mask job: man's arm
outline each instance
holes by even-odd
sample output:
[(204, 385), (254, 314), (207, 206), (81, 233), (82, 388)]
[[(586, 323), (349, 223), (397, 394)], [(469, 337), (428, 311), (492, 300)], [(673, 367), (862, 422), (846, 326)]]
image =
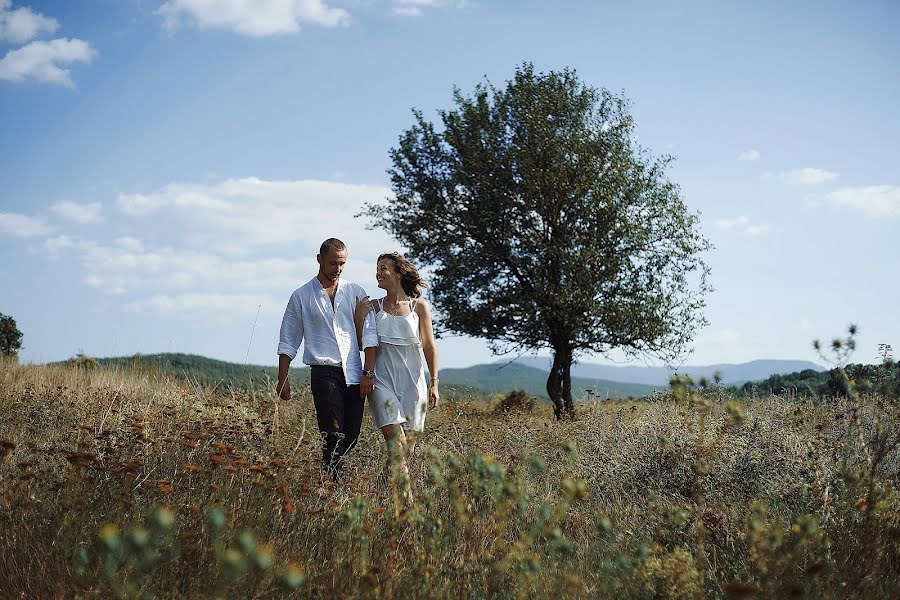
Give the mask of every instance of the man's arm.
[(288, 375), (291, 362), (291, 358), (284, 354), (279, 354), (278, 383), (276, 389), (278, 395), (282, 400), (289, 401), (291, 400), (291, 390)]
[(358, 302), (354, 316), (357, 333), (357, 341), (364, 354), (363, 374), (360, 380), (360, 395), (363, 399), (374, 391), (375, 378), (366, 377), (366, 373), (374, 374), (375, 364), (377, 353), (378, 339), (376, 329), (374, 306), (362, 286), (357, 286), (357, 294), (363, 301)]
[(361, 349), (365, 347), (363, 343), (363, 333), (367, 316), (373, 311), (372, 304), (368, 296), (364, 296), (363, 298), (357, 301), (354, 312), (354, 321), (358, 345)]
[(364, 349), (364, 359), (363, 374), (360, 381), (360, 394), (361, 398), (365, 398), (373, 392), (375, 381), (374, 377), (368, 377), (366, 373), (370, 374), (374, 373), (376, 354), (377, 356), (377, 347), (369, 347)]
[(304, 330), (299, 293), (295, 292), (288, 301), (282, 321), (278, 348), (279, 364), (278, 382), (276, 389), (278, 396), (284, 400), (291, 400), (291, 394), (288, 376), (290, 364), (295, 356), (304, 336)]

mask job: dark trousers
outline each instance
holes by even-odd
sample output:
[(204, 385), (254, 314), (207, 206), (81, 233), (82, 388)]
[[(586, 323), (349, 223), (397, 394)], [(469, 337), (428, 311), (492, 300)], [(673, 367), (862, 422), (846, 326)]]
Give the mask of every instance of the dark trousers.
[(342, 368), (340, 367), (313, 365), (310, 372), (310, 380), (319, 429), (323, 439), (323, 466), (331, 477), (336, 478), (340, 476), (344, 455), (352, 449), (358, 438), (363, 417), (364, 401), (360, 396), (360, 384), (347, 385)]

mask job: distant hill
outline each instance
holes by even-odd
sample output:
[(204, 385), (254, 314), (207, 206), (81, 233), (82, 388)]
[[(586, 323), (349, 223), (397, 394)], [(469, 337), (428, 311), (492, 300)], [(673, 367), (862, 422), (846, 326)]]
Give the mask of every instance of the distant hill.
[[(750, 362), (737, 364), (718, 364), (702, 366), (685, 366), (677, 369), (678, 374), (688, 374), (697, 381), (702, 377), (712, 380), (715, 371), (721, 372), (724, 386), (738, 386), (749, 381), (760, 381), (773, 375), (792, 373), (808, 370), (819, 372), (827, 371), (824, 367), (808, 361), (792, 360), (755, 360)], [(590, 363), (577, 363), (572, 370), (573, 377), (602, 379), (616, 382), (631, 383), (656, 386), (667, 386), (672, 375), (677, 370), (663, 367), (619, 366)], [(515, 363), (540, 369), (548, 373), (552, 365), (552, 359), (545, 357), (524, 357), (518, 359)]]
[[(493, 392), (506, 392), (516, 389), (522, 389), (537, 398), (549, 401), (546, 390), (547, 371), (516, 363), (494, 363), (454, 369), (442, 369), (440, 373), (441, 382), (446, 383), (462, 388), (468, 387), (474, 391)], [(657, 389), (667, 387), (668, 382), (664, 385), (657, 386), (632, 383), (622, 383), (595, 377), (572, 377), (573, 397), (577, 400), (585, 395), (585, 390), (590, 389), (596, 397), (610, 399), (647, 396)]]
[[(139, 354), (131, 356), (93, 359), (102, 367), (140, 370), (144, 372), (157, 373), (163, 376), (188, 382), (200, 386), (225, 390), (242, 390), (274, 388), (278, 371), (277, 367), (233, 363), (191, 354), (173, 353), (161, 353), (159, 354)], [(291, 377), (293, 381), (307, 381), (309, 374), (306, 366), (291, 368)]]
[[(836, 369), (824, 371), (807, 370), (785, 374), (777, 374), (760, 381), (746, 382), (742, 385), (730, 387), (735, 394), (744, 396), (755, 395), (765, 396), (772, 395), (827, 396), (846, 396), (843, 380)], [(846, 374), (855, 384), (858, 392), (880, 391), (882, 393), (895, 396), (900, 395), (900, 362), (889, 362), (880, 364), (850, 364), (845, 367)]]
[[(277, 379), (277, 367), (239, 364), (190, 354), (174, 353), (153, 354), (91, 359), (86, 357), (80, 360), (95, 361), (100, 368), (131, 369), (168, 377), (194, 385), (226, 391), (231, 390), (272, 389)], [(549, 401), (546, 391), (546, 373), (538, 369), (514, 363), (506, 365), (499, 363), (455, 369), (441, 369), (442, 396), (450, 399), (468, 395), (484, 395), (521, 389), (540, 400)], [(579, 400), (589, 388), (597, 397), (614, 399), (649, 395), (658, 387), (665, 387), (606, 381), (597, 378), (573, 377), (573, 396)], [(306, 382), (309, 376), (309, 368), (292, 366), (291, 375), (293, 381)]]

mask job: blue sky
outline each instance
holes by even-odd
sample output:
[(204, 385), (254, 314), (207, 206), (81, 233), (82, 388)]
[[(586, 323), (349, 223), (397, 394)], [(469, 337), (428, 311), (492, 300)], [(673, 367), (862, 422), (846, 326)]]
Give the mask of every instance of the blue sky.
[[(860, 324), (858, 361), (874, 361), (879, 342), (900, 348), (899, 279), (894, 265), (900, 231), (900, 46), (896, 34), (900, 4), (888, 1), (535, 2), (427, 0), (174, 0), (0, 1), (0, 312), (13, 316), (24, 334), (24, 361), (62, 360), (80, 351), (97, 356), (173, 351), (190, 352), (233, 361), (274, 364), (280, 314), (291, 291), (314, 275), (316, 246), (333, 234), (351, 246), (347, 275), (374, 293), (375, 255), (398, 245), (354, 216), (362, 202), (388, 198), (388, 150), (412, 122), (411, 107), (430, 115), (451, 105), (452, 87), (470, 91), (484, 76), (501, 85), (524, 60), (543, 70), (573, 67), (587, 84), (624, 92), (631, 100), (641, 145), (677, 157), (669, 172), (716, 247), (707, 257), (716, 291), (708, 297), (708, 327), (698, 334), (688, 364), (747, 361), (758, 358), (816, 359), (810, 340), (840, 335), (851, 320)], [(464, 366), (493, 359), (483, 341), (453, 336), (438, 344), (442, 366)]]

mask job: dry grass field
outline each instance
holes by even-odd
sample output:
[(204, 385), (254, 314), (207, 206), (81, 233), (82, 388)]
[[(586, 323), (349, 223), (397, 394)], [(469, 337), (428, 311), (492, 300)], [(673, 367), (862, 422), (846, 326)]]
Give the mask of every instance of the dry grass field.
[(548, 407), (510, 406), (504, 411), (477, 401), (446, 402), (431, 415), (411, 466), (419, 508), (395, 517), (380, 439), (367, 418), (359, 445), (350, 455), (346, 484), (320, 484), (318, 434), (308, 391), (300, 392), (291, 404), (273, 402), (274, 394), (224, 395), (135, 372), (28, 366), (0, 363), (0, 597), (381, 598), (892, 598), (900, 592), (900, 468), (897, 400), (868, 396), (858, 400), (765, 398), (730, 402), (719, 389), (703, 396), (685, 387), (646, 401), (581, 404), (575, 421), (556, 423)]

